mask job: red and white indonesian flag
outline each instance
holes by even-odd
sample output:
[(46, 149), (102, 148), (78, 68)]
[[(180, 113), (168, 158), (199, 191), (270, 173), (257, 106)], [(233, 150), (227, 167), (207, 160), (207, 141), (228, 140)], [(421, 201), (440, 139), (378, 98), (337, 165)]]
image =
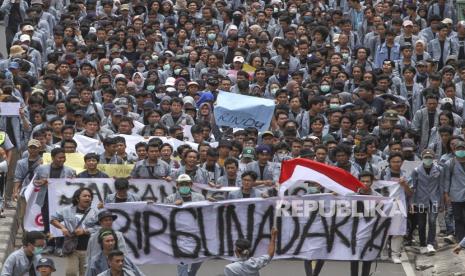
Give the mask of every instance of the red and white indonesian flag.
[(339, 168), (303, 158), (297, 158), (282, 162), (281, 173), (279, 183), (281, 183), (279, 190), (279, 196), (283, 198), (285, 191), (304, 181), (310, 181), (315, 182), (328, 189), (340, 195), (346, 195), (355, 193), (361, 188), (367, 188), (359, 180), (345, 170)]

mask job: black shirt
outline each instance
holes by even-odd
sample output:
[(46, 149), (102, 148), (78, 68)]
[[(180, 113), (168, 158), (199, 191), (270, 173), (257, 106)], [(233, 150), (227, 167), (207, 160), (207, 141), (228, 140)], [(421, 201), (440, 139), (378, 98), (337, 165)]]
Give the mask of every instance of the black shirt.
[(55, 168), (51, 166), (50, 171), (49, 177), (52, 178), (59, 178), (61, 177), (61, 173), (63, 169), (63, 167)]
[[(90, 236), (89, 234), (83, 234), (85, 235), (78, 236), (78, 243), (76, 249), (77, 250), (87, 250), (88, 240), (89, 242)], [(76, 213), (78, 214), (82, 214), (82, 216), (84, 216), (86, 212), (86, 210), (82, 210), (78, 208), (76, 208)], [(81, 225), (80, 227), (82, 228)]]
[(435, 112), (428, 112), (429, 130), (430, 128), (431, 130), (434, 126), (435, 118)]

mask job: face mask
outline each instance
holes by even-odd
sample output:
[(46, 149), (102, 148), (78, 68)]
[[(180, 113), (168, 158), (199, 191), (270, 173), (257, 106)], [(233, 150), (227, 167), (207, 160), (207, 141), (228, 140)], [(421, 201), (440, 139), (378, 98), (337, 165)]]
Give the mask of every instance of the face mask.
[(465, 150), (457, 150), (455, 153), (456, 157), (461, 158), (465, 158)]
[(292, 14), (296, 14), (297, 13), (297, 9), (296, 8), (293, 8), (289, 9), (289, 12)]
[(156, 93), (156, 95), (155, 93), (156, 97), (160, 99), (165, 96), (165, 93)]
[(168, 71), (166, 70), (170, 70), (170, 64), (164, 64), (163, 66), (163, 70)]
[(312, 186), (307, 188), (307, 193), (309, 194), (313, 194), (320, 193), (320, 191), (318, 187), (314, 187)]
[(279, 12), (279, 8), (275, 7), (274, 6), (273, 11), (274, 13), (278, 13)]
[(155, 90), (155, 85), (148, 85), (147, 88), (147, 90), (151, 91)]
[(104, 65), (104, 71), (108, 72), (109, 70), (110, 72), (111, 66), (107, 64), (108, 65)]
[(137, 71), (142, 73), (143, 72), (145, 71), (145, 67), (137, 67)]
[[(425, 167), (431, 167), (433, 163), (433, 159), (431, 158), (425, 158), (427, 159), (423, 159), (423, 163)], [(465, 155), (465, 150), (464, 152), (464, 157)]]
[(42, 254), (42, 253), (44, 249), (41, 247), (34, 247), (33, 253), (34, 255), (38, 255)]
[(186, 195), (190, 194), (191, 190), (192, 189), (188, 186), (183, 186), (178, 189), (178, 190), (181, 195)]
[(216, 34), (210, 34), (212, 33), (208, 34), (207, 38), (210, 40), (215, 40), (216, 36)]
[(339, 107), (340, 105), (341, 104), (331, 103), (329, 105), (330, 109), (334, 109)]
[(188, 74), (184, 74), (179, 76), (181, 76), (181, 77), (187, 80), (190, 80), (190, 75)]
[(153, 55), (151, 56), (152, 60), (157, 61), (158, 61), (158, 56), (157, 55)]
[(347, 53), (342, 53), (342, 55), (343, 59), (347, 60), (349, 58), (349, 54)]
[(309, 23), (313, 21), (313, 17), (311, 16), (306, 15), (308, 16), (303, 16), (303, 20), (305, 23)]
[(329, 85), (321, 85), (320, 88), (321, 92), (326, 93), (328, 93), (330, 90), (331, 89)]
[(270, 91), (273, 96), (276, 94), (279, 89), (277, 88), (272, 88), (271, 91)]
[(174, 73), (175, 75), (179, 75), (179, 74), (181, 70), (182, 69), (174, 69)]

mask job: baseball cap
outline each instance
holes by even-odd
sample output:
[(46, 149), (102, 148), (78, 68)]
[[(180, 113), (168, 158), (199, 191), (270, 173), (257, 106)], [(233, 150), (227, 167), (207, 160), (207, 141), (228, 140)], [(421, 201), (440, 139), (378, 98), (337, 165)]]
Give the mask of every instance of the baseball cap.
[(259, 154), (271, 154), (271, 148), (267, 145), (261, 145), (256, 148), (256, 153)]
[(181, 174), (181, 176), (180, 174), (176, 180), (177, 183), (184, 182), (192, 182), (192, 180), (190, 176), (186, 174)]
[(263, 132), (261, 136), (264, 137), (268, 135), (270, 135), (274, 137), (274, 135), (272, 131), (266, 131), (264, 132)]
[(287, 62), (283, 61), (281, 61), (280, 63), (279, 61), (278, 68), (279, 69), (287, 69), (289, 68), (289, 64)]
[(199, 87), (199, 84), (197, 82), (193, 81), (192, 81), (188, 83), (187, 86), (188, 87), (192, 85), (197, 85), (195, 86)]
[(403, 22), (403, 27), (409, 26), (413, 26), (413, 22), (411, 20), (407, 20)]
[(235, 58), (234, 56), (233, 62), (237, 62), (244, 63), (244, 57), (240, 56), (236, 56)]
[(156, 106), (155, 105), (152, 101), (145, 101), (143, 105), (143, 109), (155, 109)]
[(255, 156), (255, 152), (254, 148), (248, 147), (247, 147), (243, 149), (242, 153), (242, 157), (245, 158), (249, 158), (253, 159)]
[(21, 42), (31, 41), (31, 39), (29, 35), (27, 34), (23, 34), (22, 36), (21, 34), (19, 41), (20, 39), (20, 43)]
[(384, 118), (388, 120), (396, 121), (399, 120), (398, 113), (397, 111), (393, 110), (388, 110), (384, 112), (383, 117)]
[(448, 18), (444, 18), (441, 22), (441, 23), (446, 24), (453, 24), (453, 23), (452, 19)]
[(175, 86), (175, 81), (176, 81), (174, 77), (168, 77), (165, 82), (165, 86)]
[(183, 105), (185, 106), (189, 104), (195, 107), (195, 101), (193, 97), (189, 96), (185, 96), (183, 99)]
[(108, 210), (104, 210), (106, 209), (102, 210), (98, 213), (98, 221), (99, 221), (104, 218), (108, 217), (112, 217), (113, 220), (116, 220), (117, 219), (117, 215), (114, 214)]
[(415, 144), (413, 140), (411, 139), (404, 139), (402, 141), (401, 140), (402, 150), (407, 151), (414, 151), (415, 149)]
[(31, 139), (30, 141), (29, 139), (28, 146), (29, 147), (33, 146), (37, 147), (40, 147), (41, 145), (40, 141), (36, 139)]
[(104, 110), (112, 110), (117, 107), (112, 103), (107, 103), (105, 104), (104, 105)]
[(25, 25), (24, 27), (23, 25), (22, 31), (34, 31), (34, 27), (31, 25)]
[(124, 114), (122, 110), (123, 109), (117, 108), (116, 108), (112, 110), (112, 115), (115, 116), (123, 116)]
[(10, 69), (19, 69), (20, 67), (19, 63), (14, 61), (10, 62), (10, 63), (8, 67)]
[(54, 273), (56, 270), (53, 259), (48, 258), (40, 258), (36, 266), (36, 269), (46, 266), (51, 268)]
[[(422, 158), (434, 158), (435, 154), (433, 150), (431, 149), (427, 149), (423, 150), (422, 154)], [(465, 148), (465, 143), (464, 146)]]
[(455, 146), (455, 149), (460, 148), (461, 148), (465, 149), (465, 142), (461, 141), (458, 141)]
[(127, 98), (118, 98), (113, 101), (116, 107), (122, 108), (120, 107), (125, 107), (127, 108), (129, 104)]

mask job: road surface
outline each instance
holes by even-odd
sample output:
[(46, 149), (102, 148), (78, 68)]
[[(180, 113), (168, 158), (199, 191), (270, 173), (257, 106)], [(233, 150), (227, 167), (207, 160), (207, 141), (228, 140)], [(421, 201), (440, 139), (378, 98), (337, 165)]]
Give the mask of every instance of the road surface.
[[(305, 276), (303, 261), (295, 260), (282, 260), (278, 261), (274, 261), (261, 271), (261, 275), (268, 276)], [(372, 265), (373, 276), (407, 276), (401, 265), (389, 263), (380, 262)], [(339, 262), (333, 261), (325, 264), (321, 273), (320, 276), (350, 276), (350, 264), (347, 262)], [(230, 262), (222, 260), (212, 260), (203, 264), (197, 274), (199, 276), (216, 276), (223, 275), (224, 266)], [(167, 276), (176, 276), (176, 265), (146, 265), (139, 268), (148, 276), (154, 276), (158, 275)], [(62, 258), (53, 257), (57, 271), (55, 275), (65, 275), (66, 259)]]

